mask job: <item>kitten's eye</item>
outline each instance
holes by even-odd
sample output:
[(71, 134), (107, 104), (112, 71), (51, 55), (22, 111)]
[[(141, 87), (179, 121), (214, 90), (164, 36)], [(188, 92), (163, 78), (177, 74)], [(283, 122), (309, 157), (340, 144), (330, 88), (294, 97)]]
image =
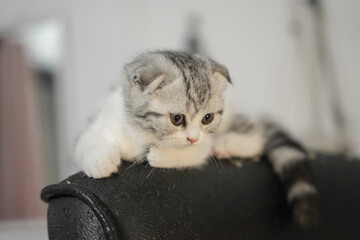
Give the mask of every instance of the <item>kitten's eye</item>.
[(212, 122), (214, 118), (214, 114), (213, 113), (210, 113), (206, 114), (203, 118), (201, 122), (202, 122), (202, 124), (206, 125), (211, 123)]
[(174, 124), (176, 126), (180, 126), (180, 125), (184, 124), (185, 120), (185, 116), (182, 114), (170, 114), (170, 119), (173, 125)]

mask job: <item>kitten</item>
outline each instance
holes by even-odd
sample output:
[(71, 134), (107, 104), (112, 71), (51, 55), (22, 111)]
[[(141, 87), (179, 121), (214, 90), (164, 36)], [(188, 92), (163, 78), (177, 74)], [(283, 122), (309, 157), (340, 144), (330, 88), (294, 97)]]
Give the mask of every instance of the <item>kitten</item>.
[(307, 154), (305, 150), (278, 127), (270, 124), (259, 124), (250, 122), (244, 115), (235, 114), (224, 102), (222, 94), (227, 86), (231, 83), (228, 71), (225, 67), (209, 58), (183, 52), (159, 51), (144, 54), (137, 57), (130, 63), (125, 65), (122, 85), (110, 96), (93, 123), (89, 127), (80, 137), (75, 147), (75, 158), (87, 175), (96, 178), (106, 177), (117, 171), (122, 159), (129, 161), (142, 161), (146, 159), (151, 166), (162, 168), (180, 168), (200, 166), (206, 163), (207, 159), (213, 154), (220, 158), (232, 157), (253, 158), (266, 154), (274, 169), (284, 183), (287, 193), (288, 202), (292, 204), (295, 218), (301, 225), (314, 225), (317, 221), (316, 199), (317, 191), (313, 182)]

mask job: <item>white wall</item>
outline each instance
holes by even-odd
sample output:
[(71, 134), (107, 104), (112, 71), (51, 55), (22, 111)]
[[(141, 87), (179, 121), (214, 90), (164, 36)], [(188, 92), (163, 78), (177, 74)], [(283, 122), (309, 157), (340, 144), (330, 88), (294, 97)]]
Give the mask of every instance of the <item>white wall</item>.
[[(88, 117), (98, 108), (100, 100), (106, 96), (110, 86), (118, 80), (121, 72), (121, 66), (137, 54), (150, 49), (181, 49), (185, 38), (187, 18), (190, 14), (195, 13), (202, 17), (202, 34), (208, 54), (228, 67), (234, 82), (236, 98), (240, 108), (253, 115), (268, 113), (285, 123), (296, 135), (307, 137), (311, 123), (309, 92), (309, 83), (305, 81), (295, 46), (294, 38), (290, 33), (291, 15), (289, 0), (210, 1), (206, 0), (192, 1), (188, 0), (180, 1), (130, 1), (32, 0), (0, 0), (0, 31), (23, 23), (30, 20), (52, 16), (57, 16), (65, 21), (67, 29), (65, 60), (63, 65), (64, 77), (60, 86), (59, 98), (61, 103), (59, 108), (60, 124), (61, 177), (65, 177), (68, 173), (72, 143), (77, 133), (86, 123)], [(360, 99), (358, 92), (360, 88), (360, 14), (360, 2), (356, 0), (341, 1), (337, 0), (326, 0), (326, 12), (329, 22), (329, 38), (337, 65), (341, 91), (353, 142), (360, 154), (360, 108), (355, 105)]]

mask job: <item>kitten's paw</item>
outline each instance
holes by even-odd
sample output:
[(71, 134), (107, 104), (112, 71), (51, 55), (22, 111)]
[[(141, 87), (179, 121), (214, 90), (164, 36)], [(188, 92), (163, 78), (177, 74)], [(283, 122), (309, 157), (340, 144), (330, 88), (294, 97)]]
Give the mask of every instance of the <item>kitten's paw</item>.
[(146, 155), (148, 163), (153, 167), (155, 167), (162, 168), (167, 167), (161, 159), (160, 155), (155, 148), (150, 148), (148, 154)]
[(150, 148), (148, 153), (146, 157), (148, 162), (152, 167), (163, 168), (181, 168), (194, 167), (198, 167), (206, 163), (208, 158), (211, 153), (211, 144), (205, 145), (200, 145), (196, 147), (189, 147), (180, 149), (170, 148), (163, 149), (155, 148)]
[(212, 150), (214, 155), (219, 159), (222, 159), (229, 158), (233, 155), (231, 155), (231, 151), (227, 148), (227, 143), (228, 139), (226, 135), (221, 135), (223, 136), (219, 136), (219, 138), (218, 138), (213, 146)]
[(98, 178), (102, 178), (110, 176), (113, 173), (117, 172), (121, 161), (119, 151), (115, 148), (111, 147), (107, 147), (99, 148), (95, 147), (84, 154), (82, 161), (83, 170), (89, 177)]
[(294, 201), (293, 206), (292, 205), (293, 210), (293, 214), (295, 222), (302, 228), (312, 228), (316, 227), (319, 223), (319, 217), (318, 206), (316, 196), (311, 195), (309, 196), (305, 196)]
[(221, 159), (229, 158), (231, 157), (231, 153), (230, 152), (225, 150), (223, 151), (216, 150), (218, 151), (214, 151), (214, 156), (215, 154), (216, 158)]
[(232, 157), (249, 158), (257, 158), (262, 153), (264, 144), (264, 140), (260, 134), (247, 135), (230, 132), (222, 135), (218, 136), (213, 146), (213, 151), (215, 155), (219, 158), (228, 158)]

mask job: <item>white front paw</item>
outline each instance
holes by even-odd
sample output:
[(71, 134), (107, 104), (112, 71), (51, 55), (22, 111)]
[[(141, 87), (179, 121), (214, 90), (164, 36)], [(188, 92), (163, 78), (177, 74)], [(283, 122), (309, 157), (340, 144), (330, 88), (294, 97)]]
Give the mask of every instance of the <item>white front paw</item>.
[(243, 134), (231, 133), (228, 133), (218, 136), (213, 146), (213, 151), (215, 155), (219, 158), (239, 157), (244, 158), (255, 158), (262, 154), (263, 149), (264, 145), (264, 140), (261, 134), (253, 133), (255, 134)]
[(211, 155), (211, 144), (204, 144), (196, 146), (192, 146), (179, 149), (173, 148), (150, 148), (147, 155), (147, 159), (149, 163), (152, 167), (163, 168), (179, 168), (194, 167), (198, 167), (206, 163), (207, 158)]
[(158, 165), (159, 161), (160, 157), (158, 152), (157, 152), (155, 148), (150, 148), (149, 151), (150, 152), (146, 155), (147, 159), (147, 160), (151, 166), (156, 167), (162, 167)]
[(226, 135), (223, 135), (219, 136), (215, 143), (213, 147), (213, 152), (214, 154), (218, 159), (229, 158), (233, 155), (232, 154), (230, 150), (227, 146), (228, 145), (227, 143), (228, 139)]
[(179, 153), (177, 154), (173, 152), (177, 150), (169, 149), (163, 150), (161, 150), (157, 148), (150, 148), (148, 153), (147, 156), (147, 160), (152, 167), (161, 168), (174, 168), (183, 167), (183, 163), (179, 160)]
[(89, 177), (98, 178), (108, 177), (113, 173), (117, 172), (121, 161), (120, 157), (120, 153), (117, 148), (110, 146), (95, 146), (91, 149), (87, 149), (83, 152), (81, 161), (83, 170)]

